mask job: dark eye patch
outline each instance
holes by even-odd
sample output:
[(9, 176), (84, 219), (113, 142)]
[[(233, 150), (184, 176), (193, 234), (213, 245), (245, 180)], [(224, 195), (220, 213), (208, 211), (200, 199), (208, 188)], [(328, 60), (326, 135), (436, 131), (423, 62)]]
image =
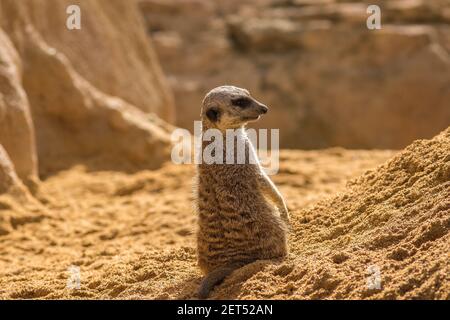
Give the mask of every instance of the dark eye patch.
[(211, 122), (217, 122), (219, 120), (220, 116), (220, 111), (216, 108), (213, 107), (208, 110), (207, 109), (206, 115)]
[(249, 106), (252, 102), (252, 100), (248, 98), (244, 97), (240, 97), (242, 98), (233, 99), (232, 102), (233, 105), (241, 108), (245, 108)]

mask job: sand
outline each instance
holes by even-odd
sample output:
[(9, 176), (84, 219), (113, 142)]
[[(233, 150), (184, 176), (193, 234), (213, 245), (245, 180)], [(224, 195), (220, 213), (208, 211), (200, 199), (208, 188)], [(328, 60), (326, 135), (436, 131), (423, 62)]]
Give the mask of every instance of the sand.
[[(413, 298), (450, 299), (449, 262), (450, 232), (450, 130), (433, 140), (419, 140), (402, 152), (386, 151), (350, 151), (342, 149), (332, 149), (321, 151), (282, 151), (280, 171), (274, 180), (286, 198), (291, 212), (292, 222), (289, 239), (291, 255), (283, 262), (258, 261), (236, 271), (211, 293), (212, 299), (408, 299)], [(168, 164), (158, 170), (137, 172), (133, 174), (110, 171), (89, 171), (86, 166), (77, 166), (50, 176), (43, 181), (36, 196), (44, 206), (33, 208), (41, 218), (35, 221), (30, 219), (17, 222), (11, 230), (0, 236), (0, 298), (87, 299), (192, 299), (202, 276), (196, 265), (195, 236), (195, 215), (192, 208), (192, 190), (193, 166)], [(10, 194), (0, 198), (0, 212), (3, 217), (13, 217), (22, 207)], [(69, 269), (75, 266), (80, 270), (80, 288), (68, 287)]]

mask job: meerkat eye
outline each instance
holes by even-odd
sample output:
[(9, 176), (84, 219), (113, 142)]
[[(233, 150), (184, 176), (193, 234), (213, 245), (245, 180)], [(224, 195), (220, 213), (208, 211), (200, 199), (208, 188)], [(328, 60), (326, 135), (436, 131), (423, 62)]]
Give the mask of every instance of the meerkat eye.
[(220, 111), (216, 108), (213, 107), (208, 110), (207, 109), (206, 115), (209, 120), (213, 122), (217, 122), (219, 119), (220, 115)]
[(240, 98), (239, 98), (232, 100), (232, 104), (241, 108), (245, 108), (249, 106), (251, 103), (252, 102), (251, 99), (243, 97), (242, 97)]

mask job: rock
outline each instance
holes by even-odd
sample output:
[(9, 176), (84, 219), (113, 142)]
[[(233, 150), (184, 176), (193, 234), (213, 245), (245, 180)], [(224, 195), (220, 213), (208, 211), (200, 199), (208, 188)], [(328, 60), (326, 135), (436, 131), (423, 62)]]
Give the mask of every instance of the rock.
[(12, 44), (4, 32), (0, 28), (0, 143), (7, 152), (9, 157), (13, 162), (18, 175), (25, 183), (30, 184), (37, 179), (37, 159), (35, 143), (34, 128), (31, 118), (27, 96), (22, 87), (21, 82), (21, 63), (18, 55)]
[[(1, 0), (0, 5), (0, 25), (12, 39), (19, 52), (26, 44), (27, 39), (24, 31), (27, 25), (32, 25), (43, 38), (46, 43), (66, 56), (80, 75), (100, 90), (110, 95), (119, 97), (142, 110), (147, 112), (152, 111), (165, 120), (170, 121), (174, 120), (173, 98), (162, 73), (151, 43), (145, 33), (145, 27), (134, 1), (110, 0), (93, 0), (87, 1), (75, 0), (26, 0), (22, 1), (8, 0)], [(69, 30), (66, 26), (66, 20), (69, 16), (66, 12), (68, 5), (78, 5), (81, 10), (81, 30)]]
[[(299, 23), (284, 19), (242, 19), (238, 17), (228, 19), (229, 33), (235, 47), (240, 50), (245, 51), (249, 50), (256, 53), (265, 52), (276, 52), (281, 53), (289, 51), (307, 49), (317, 46), (316, 44), (325, 42), (323, 37), (329, 33), (331, 26), (330, 22), (322, 20), (312, 21), (305, 23)], [(310, 36), (312, 30), (314, 34)]]
[(13, 187), (22, 185), (18, 177), (15, 171), (14, 166), (11, 161), (7, 153), (1, 144), (0, 147), (0, 194), (3, 194), (9, 191)]
[(230, 35), (233, 40), (236, 47), (241, 50), (264, 51), (269, 51), (273, 52), (282, 51), (301, 48), (301, 44), (299, 40), (301, 32), (301, 28), (300, 25), (290, 21), (282, 19), (263, 19), (244, 19), (238, 18), (229, 20), (229, 29)]
[(45, 175), (52, 172), (66, 168), (76, 163), (85, 163), (93, 169), (117, 169), (156, 168), (169, 158), (170, 148), (169, 125), (164, 126), (148, 117), (145, 113), (119, 98), (110, 96), (98, 90), (77, 73), (65, 55), (53, 48), (49, 47), (36, 32), (30, 31), (28, 35), (28, 44), (24, 49), (24, 58), (27, 62), (24, 72), (24, 87), (29, 97), (36, 128), (37, 143), (41, 174)]
[(276, 16), (280, 18), (289, 18), (297, 21), (316, 20), (328, 20), (336, 23), (357, 24), (363, 24), (364, 26), (367, 18), (366, 9), (367, 11), (367, 5), (360, 3), (330, 3), (324, 2), (298, 7), (283, 7), (264, 12), (261, 16), (265, 17)]
[(23, 224), (38, 222), (45, 218), (49, 217), (44, 206), (33, 197), (17, 175), (13, 164), (6, 151), (0, 143), (0, 236), (7, 235)]
[[(298, 130), (284, 137), (294, 145), (295, 141), (302, 141), (301, 146), (308, 147), (336, 145), (352, 148), (400, 148), (418, 137), (427, 137), (446, 127), (450, 118), (450, 110), (448, 106), (450, 91), (441, 89), (449, 86), (450, 63), (439, 43), (435, 41), (432, 28), (419, 26), (395, 27), (385, 26), (381, 31), (373, 34), (369, 31), (349, 32), (344, 29), (333, 29), (335, 41), (328, 43), (331, 47), (314, 51), (293, 63), (294, 67), (288, 63), (283, 65), (284, 73), (291, 69), (295, 79), (288, 77), (285, 81), (294, 81), (293, 87), (299, 88), (297, 108), (304, 112), (297, 117)], [(283, 91), (285, 95), (292, 94), (288, 91)], [(274, 79), (274, 75), (267, 78)]]
[[(228, 2), (225, 10), (220, 3), (214, 3), (213, 17), (208, 16), (201, 26), (191, 22), (195, 16), (185, 11), (158, 14), (155, 34), (171, 35), (156, 43), (156, 48), (175, 94), (177, 108), (184, 116), (177, 120), (177, 125), (191, 129), (193, 121), (198, 119), (199, 104), (205, 93), (214, 86), (230, 84), (248, 88), (253, 95), (270, 107), (269, 113), (255, 127), (280, 128), (280, 146), (286, 148), (304, 148), (311, 149), (338, 146), (350, 148), (403, 148), (416, 138), (430, 138), (449, 125), (450, 108), (448, 108), (450, 79), (450, 27), (443, 23), (446, 10), (450, 5), (449, 1), (373, 1), (382, 8), (382, 30), (367, 30), (367, 4), (360, 1), (282, 1), (255, 1), (253, 6), (243, 3), (230, 10)], [(153, 19), (147, 18), (150, 31), (155, 23)]]
[(391, 22), (397, 22), (420, 23), (433, 21), (437, 21), (441, 20), (440, 13), (441, 8), (435, 7), (432, 5), (430, 5), (430, 1), (418, 0), (403, 0), (399, 1), (391, 2), (386, 2), (386, 8), (385, 12), (384, 19), (388, 19)]
[[(173, 121), (173, 109), (172, 96), (141, 22), (137, 7), (130, 2), (94, 0), (90, 1), (18, 1), (2, 0), (0, 4), (0, 24), (6, 32), (0, 34), (0, 140), (12, 160), (20, 178), (34, 189), (38, 172), (37, 158), (39, 158), (39, 175), (44, 176), (79, 163), (86, 164), (90, 170), (111, 169), (133, 171), (141, 168), (154, 169), (170, 158), (170, 131), (174, 128), (159, 117)], [(66, 7), (77, 3), (81, 9), (81, 30), (69, 30), (66, 26)]]
[[(8, 192), (13, 188), (22, 185), (14, 169), (14, 167), (8, 155), (2, 145), (0, 143), (0, 200), (2, 195)], [(0, 236), (10, 233), (11, 229), (10, 224), (7, 218), (3, 216), (2, 211), (0, 211)], [(10, 204), (0, 202), (0, 210), (6, 208), (10, 208)], [(24, 187), (19, 187), (18, 189), (24, 192)]]

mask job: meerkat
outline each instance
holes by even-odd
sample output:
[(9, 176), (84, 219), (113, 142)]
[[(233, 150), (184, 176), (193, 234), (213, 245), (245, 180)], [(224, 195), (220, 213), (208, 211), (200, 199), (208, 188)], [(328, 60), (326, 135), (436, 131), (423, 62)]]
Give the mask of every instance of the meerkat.
[[(254, 149), (244, 129), (248, 122), (255, 121), (268, 111), (268, 107), (254, 99), (247, 90), (232, 86), (221, 86), (210, 91), (203, 100), (201, 114), (203, 135), (207, 129), (218, 129), (225, 138), (227, 129), (237, 130), (235, 135), (239, 141), (233, 146), (244, 145), (247, 152), (244, 164), (210, 164), (200, 163), (197, 168), (196, 208), (198, 212), (198, 229), (197, 236), (198, 264), (205, 276), (200, 285), (197, 296), (202, 299), (206, 299), (213, 287), (238, 268), (257, 260), (278, 260), (286, 257), (288, 250), (286, 237), (289, 214), (286, 204), (281, 194), (260, 165)], [(231, 151), (236, 155), (236, 150), (227, 150), (224, 143), (224, 156)], [(202, 142), (202, 151), (208, 143)]]

